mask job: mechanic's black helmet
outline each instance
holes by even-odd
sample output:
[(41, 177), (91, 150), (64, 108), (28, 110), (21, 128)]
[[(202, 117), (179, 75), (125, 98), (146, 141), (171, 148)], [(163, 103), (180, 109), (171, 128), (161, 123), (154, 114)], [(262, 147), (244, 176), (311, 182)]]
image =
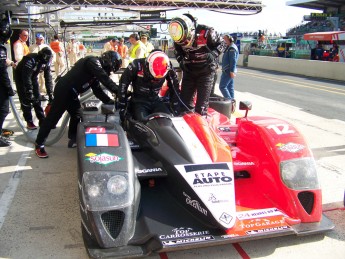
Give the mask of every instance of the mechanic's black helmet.
[(6, 43), (8, 41), (11, 36), (13, 31), (11, 30), (10, 25), (7, 19), (2, 19), (0, 23), (0, 39), (1, 43)]
[(44, 64), (50, 64), (52, 60), (53, 56), (53, 54), (51, 50), (47, 47), (44, 48), (38, 52), (38, 57), (40, 62)]
[(102, 67), (108, 72), (106, 73), (114, 72), (114, 73), (119, 70), (122, 64), (122, 59), (119, 53), (114, 51), (106, 51), (101, 55)]

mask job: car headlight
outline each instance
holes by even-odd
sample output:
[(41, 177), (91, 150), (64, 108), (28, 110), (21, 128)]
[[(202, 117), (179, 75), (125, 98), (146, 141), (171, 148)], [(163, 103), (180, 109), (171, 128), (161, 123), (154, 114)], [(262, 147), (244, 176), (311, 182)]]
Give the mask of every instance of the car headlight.
[(320, 189), (316, 168), (315, 162), (313, 158), (309, 157), (305, 158), (302, 158), (283, 161), (280, 164), (280, 170), (281, 178), (285, 185), (289, 188), (296, 190), (303, 190)]
[(127, 205), (132, 194), (129, 190), (128, 173), (124, 172), (98, 172), (86, 172), (83, 174), (82, 185), (83, 200), (87, 209), (93, 211), (97, 211), (122, 208)]

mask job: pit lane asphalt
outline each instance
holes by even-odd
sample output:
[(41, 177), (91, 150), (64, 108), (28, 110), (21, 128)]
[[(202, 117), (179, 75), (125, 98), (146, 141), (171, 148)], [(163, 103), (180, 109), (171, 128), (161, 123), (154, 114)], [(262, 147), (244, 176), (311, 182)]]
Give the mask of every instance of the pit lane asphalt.
[[(46, 149), (50, 156), (47, 160), (37, 158), (33, 150), (33, 144), (27, 142), (16, 123), (11, 113), (6, 119), (4, 127), (15, 131), (12, 147), (0, 149), (0, 258), (88, 258), (84, 248), (80, 228), (80, 220), (78, 203), (77, 168), (77, 158), (76, 149), (67, 149), (67, 134), (57, 143)], [(340, 120), (328, 119), (310, 114), (295, 106), (287, 105), (283, 103), (251, 94), (236, 91), (237, 100), (250, 100), (253, 104), (253, 109), (248, 115), (270, 116), (284, 119), (290, 122), (301, 131), (315, 155), (323, 197), (323, 208), (325, 213), (333, 222), (336, 226), (334, 230), (323, 235), (318, 235), (302, 237), (289, 236), (246, 242), (235, 245), (229, 245), (154, 255), (149, 258), (212, 258), (314, 258), (345, 258), (345, 214), (343, 202), (345, 185), (345, 122)], [(241, 111), (236, 111), (236, 116), (244, 113)], [(37, 134), (36, 130), (31, 134)]]

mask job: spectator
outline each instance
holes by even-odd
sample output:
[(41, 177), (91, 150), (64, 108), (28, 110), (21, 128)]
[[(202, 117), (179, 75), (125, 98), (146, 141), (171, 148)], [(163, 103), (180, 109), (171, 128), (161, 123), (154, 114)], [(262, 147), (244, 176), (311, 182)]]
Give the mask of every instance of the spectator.
[(58, 35), (54, 35), (54, 39), (50, 44), (51, 49), (54, 51), (55, 55), (55, 63), (54, 61), (55, 73), (56, 77), (58, 77), (63, 72), (65, 68), (64, 53), (64, 48), (63, 43), (59, 41), (59, 39)]
[(116, 39), (114, 38), (104, 44), (103, 51), (103, 52), (110, 51), (115, 51), (117, 50), (116, 45)]
[(184, 106), (181, 110), (189, 110), (194, 108), (194, 97), (196, 92), (197, 95), (195, 107), (195, 111), (202, 115), (206, 114), (209, 103), (209, 98), (214, 84), (215, 74), (218, 67), (218, 56), (225, 50), (226, 45), (222, 37), (211, 27), (205, 25), (197, 24), (196, 20), (191, 14), (184, 14), (183, 16), (174, 18), (171, 21), (169, 25), (169, 33), (174, 42), (175, 53), (176, 59), (180, 66), (183, 72), (181, 96)]
[(147, 57), (149, 54), (154, 48), (154, 47), (151, 42), (148, 41), (148, 35), (146, 34), (142, 34), (141, 37), (141, 42), (145, 45), (146, 51), (144, 57)]
[(80, 58), (84, 58), (85, 57), (86, 49), (84, 45), (82, 45), (84, 44), (80, 42), (78, 45), (79, 45), (79, 56)]
[(7, 62), (7, 50), (5, 46), (4, 46), (7, 42), (12, 34), (12, 31), (9, 24), (8, 20), (4, 19), (0, 23), (0, 130), (1, 134), (0, 139), (0, 147), (10, 146), (11, 142), (6, 139), (5, 136), (13, 135), (13, 131), (8, 130), (3, 128), (3, 124), (7, 115), (9, 114), (9, 103), (10, 97), (15, 95), (15, 91), (13, 89), (11, 85), (11, 81), (8, 75), (7, 68), (8, 67)]
[(16, 68), (14, 77), (23, 114), (24, 118), (27, 123), (27, 129), (33, 130), (38, 128), (33, 121), (31, 110), (33, 106), (37, 117), (39, 121), (39, 125), (41, 125), (44, 118), (45, 117), (43, 109), (41, 106), (38, 82), (38, 74), (43, 70), (44, 75), (46, 90), (49, 97), (49, 103), (51, 103), (53, 99), (53, 86), (50, 65), (53, 58), (53, 54), (50, 48), (46, 47), (41, 50), (37, 53), (31, 53), (23, 57), (23, 58), (18, 64)]
[(22, 30), (20, 30), (19, 38), (13, 45), (13, 49), (14, 53), (15, 63), (18, 64), (19, 60), (20, 62), (22, 58), (28, 54), (29, 54), (29, 48), (27, 45), (29, 34), (28, 30), (24, 29)]
[(76, 41), (75, 42), (75, 38), (71, 38), (69, 43), (68, 44), (67, 48), (68, 50), (68, 55), (70, 63), (70, 66), (72, 66), (76, 63), (78, 54), (79, 52), (79, 47)]
[(122, 59), (122, 68), (126, 68), (128, 64), (127, 55), (128, 57), (128, 48), (124, 43), (124, 38), (120, 38), (118, 48), (118, 52), (120, 55)]
[(322, 44), (318, 43), (315, 50), (315, 60), (323, 60), (324, 48), (323, 50)]
[(129, 63), (131, 63), (134, 59), (143, 58), (145, 57), (146, 49), (144, 44), (140, 41), (139, 36), (138, 34), (131, 34), (129, 37), (129, 41), (131, 44), (130, 48), (129, 49)]
[(134, 59), (133, 62), (128, 65), (121, 77), (119, 91), (119, 102), (118, 107), (120, 110), (120, 114), (121, 120), (123, 120), (127, 99), (127, 90), (130, 84), (133, 88), (133, 92), (131, 100), (131, 104), (133, 113), (133, 119), (144, 122), (148, 115), (157, 112), (171, 114), (170, 110), (161, 99), (158, 94), (166, 80), (169, 88), (171, 89), (175, 88), (175, 91), (170, 91), (172, 104), (173, 106), (177, 106), (178, 102), (173, 93), (180, 91), (176, 73), (173, 69), (168, 57), (164, 52), (156, 50), (150, 53), (150, 55), (146, 58)]
[(58, 81), (54, 90), (54, 96), (55, 98), (51, 106), (51, 108), (46, 118), (41, 126), (36, 139), (35, 151), (37, 156), (41, 158), (47, 158), (48, 156), (45, 150), (44, 144), (50, 132), (55, 126), (66, 110), (70, 116), (68, 135), (69, 140), (68, 144), (68, 148), (75, 148), (77, 145), (76, 141), (77, 133), (77, 126), (81, 119), (82, 113), (81, 105), (79, 99), (79, 95), (87, 91), (91, 88), (97, 98), (99, 98), (103, 103), (114, 104), (114, 100), (111, 100), (107, 94), (103, 92), (100, 83), (106, 87), (111, 93), (117, 93), (118, 87), (115, 82), (112, 81), (109, 76), (111, 72), (116, 72), (121, 66), (122, 61), (120, 56), (117, 52), (111, 51), (107, 51), (100, 57), (88, 56), (79, 60), (71, 70)]
[(220, 81), (219, 86), (221, 92), (224, 97), (228, 99), (233, 99), (235, 98), (234, 93), (234, 79), (236, 75), (237, 69), (237, 64), (239, 53), (238, 49), (235, 43), (234, 44), (234, 39), (229, 35), (225, 35), (223, 38), (227, 46), (226, 50), (224, 52), (222, 59), (222, 72)]
[[(46, 47), (50, 48), (48, 45), (44, 43), (44, 38), (42, 34), (38, 33), (37, 35), (36, 33), (36, 40), (35, 44), (30, 45), (29, 48), (30, 53), (37, 53), (42, 49)], [(38, 76), (39, 87), (40, 97), (40, 101), (45, 101), (48, 99), (44, 96), (46, 95), (46, 90), (44, 86), (45, 84), (43, 71), (41, 71)]]

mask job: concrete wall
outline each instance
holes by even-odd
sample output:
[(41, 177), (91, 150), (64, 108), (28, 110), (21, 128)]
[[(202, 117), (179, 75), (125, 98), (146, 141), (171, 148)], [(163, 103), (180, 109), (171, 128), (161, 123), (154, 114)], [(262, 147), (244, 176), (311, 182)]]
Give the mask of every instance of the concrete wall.
[(294, 74), (313, 77), (328, 79), (332, 79), (336, 80), (345, 81), (345, 63), (309, 60), (297, 59), (270, 57), (263, 56), (249, 55), (247, 64), (243, 64), (243, 54), (241, 54), (238, 61), (238, 65), (241, 66), (245, 65), (250, 68), (254, 68), (261, 69), (284, 72)]

